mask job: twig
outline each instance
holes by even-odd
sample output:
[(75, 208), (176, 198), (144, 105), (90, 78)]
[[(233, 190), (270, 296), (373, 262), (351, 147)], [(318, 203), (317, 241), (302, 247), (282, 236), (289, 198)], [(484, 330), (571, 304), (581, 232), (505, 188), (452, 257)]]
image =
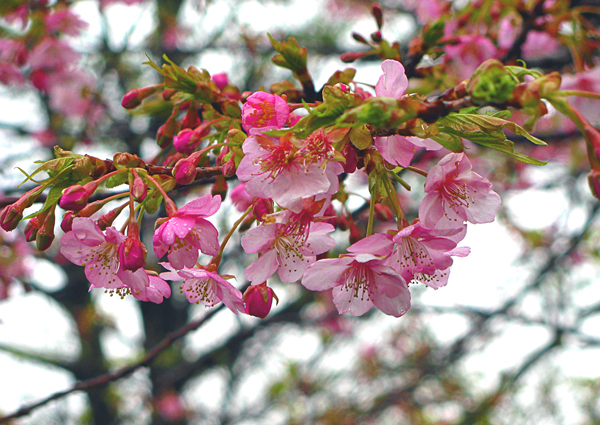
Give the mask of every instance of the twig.
[(199, 327), (223, 308), (222, 304), (214, 309), (201, 318), (191, 322), (179, 329), (171, 333), (145, 355), (140, 361), (119, 370), (112, 372), (84, 381), (78, 382), (68, 389), (63, 391), (58, 392), (35, 403), (23, 407), (12, 414), (6, 416), (0, 417), (0, 423), (6, 423), (11, 420), (28, 414), (35, 409), (44, 405), (51, 401), (56, 400), (76, 391), (88, 391), (93, 388), (105, 385), (127, 376), (139, 368), (144, 366), (148, 366), (157, 356), (177, 340)]

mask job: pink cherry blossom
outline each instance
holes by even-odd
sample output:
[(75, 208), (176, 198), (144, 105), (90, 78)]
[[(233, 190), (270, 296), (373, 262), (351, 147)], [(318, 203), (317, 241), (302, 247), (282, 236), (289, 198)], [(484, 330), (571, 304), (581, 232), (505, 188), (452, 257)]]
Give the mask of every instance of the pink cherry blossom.
[(30, 54), (28, 61), (30, 66), (35, 70), (39, 69), (50, 70), (67, 68), (79, 59), (79, 54), (72, 50), (70, 46), (64, 41), (49, 37), (46, 37), (34, 47)]
[(440, 229), (449, 229), (463, 226), (464, 221), (474, 223), (486, 223), (494, 221), (496, 213), (500, 206), (501, 202), (499, 195), (493, 191), (491, 183), (480, 175), (472, 171), (471, 163), (464, 153), (451, 153), (442, 158), (429, 172), (425, 185), (425, 190), (427, 194), (419, 206), (419, 218), (425, 227)]
[(457, 37), (458, 43), (455, 45), (446, 45), (446, 58), (449, 63), (447, 68), (452, 74), (456, 75), (458, 79), (463, 80), (469, 79), (477, 67), (486, 60), (497, 57), (497, 49), (490, 39), (480, 35), (462, 35)]
[(465, 237), (467, 227), (445, 230), (433, 230), (423, 227), (418, 220), (415, 224), (405, 227), (396, 233), (374, 234), (350, 246), (347, 251), (354, 253), (366, 253), (386, 257), (385, 263), (402, 275), (406, 282), (421, 282), (435, 289), (446, 285), (449, 273), (449, 268), (453, 262), (451, 256), (466, 256), (470, 251), (468, 247), (457, 248), (457, 243)]
[(160, 263), (166, 268), (171, 271), (159, 274), (163, 279), (175, 281), (183, 280), (184, 282), (181, 288), (189, 302), (199, 304), (201, 303), (210, 307), (222, 302), (237, 315), (239, 311), (245, 312), (245, 308), (242, 297), (242, 293), (217, 273), (204, 267), (198, 267), (190, 268), (186, 267), (181, 270), (177, 270), (168, 263)]
[(359, 316), (365, 313), (374, 306), (386, 314), (398, 317), (402, 316), (410, 307), (410, 293), (407, 285), (402, 276), (385, 264), (381, 257), (368, 254), (349, 254), (336, 259), (328, 259), (320, 260), (310, 266), (305, 273), (301, 283), (308, 289), (315, 291), (322, 291), (333, 288), (333, 301), (340, 314), (348, 312), (352, 315)]
[[(384, 159), (391, 164), (406, 167), (410, 165), (415, 152), (415, 147), (424, 147), (429, 150), (436, 150), (442, 147), (431, 139), (420, 139), (416, 137), (406, 137), (398, 135), (385, 137), (374, 137), (374, 144)], [(376, 95), (383, 97), (400, 98), (406, 91), (408, 87), (408, 80), (405, 73), (405, 69), (400, 62), (393, 60), (385, 60), (382, 64), (383, 75), (379, 79), (375, 87)]]
[(45, 16), (44, 20), (47, 29), (49, 33), (61, 32), (68, 35), (75, 36), (79, 35), (82, 29), (86, 28), (88, 24), (80, 19), (79, 17), (69, 10), (65, 8), (54, 11)]
[(265, 281), (277, 271), (280, 279), (284, 282), (294, 282), (301, 278), (306, 268), (316, 260), (316, 255), (326, 252), (335, 246), (335, 240), (327, 234), (335, 230), (331, 224), (309, 221), (313, 218), (304, 213), (294, 214), (289, 210), (269, 215), (263, 224), (248, 231), (241, 241), (242, 246), (247, 253), (260, 253), (260, 257), (247, 267), (245, 271), (246, 277), (254, 284), (259, 284)]
[(50, 105), (57, 111), (70, 116), (84, 116), (88, 114), (93, 104), (93, 92), (95, 88), (95, 80), (91, 75), (82, 70), (76, 69), (72, 69), (50, 74), (47, 81), (47, 88), (50, 98)]
[(242, 124), (245, 131), (247, 132), (254, 128), (264, 130), (280, 128), (285, 124), (288, 119), (289, 113), (289, 109), (286, 101), (278, 95), (266, 93), (267, 92), (258, 91), (249, 96), (242, 108)]
[(162, 298), (170, 296), (170, 289), (166, 283), (156, 279), (152, 279), (142, 267), (134, 272), (124, 269), (119, 260), (118, 249), (125, 239), (124, 235), (112, 227), (108, 227), (105, 235), (91, 218), (78, 218), (73, 219), (72, 229), (61, 238), (61, 254), (73, 263), (84, 267), (86, 277), (91, 283), (90, 289), (95, 288), (104, 288), (111, 292), (123, 296), (130, 293), (137, 299), (158, 303), (162, 302)]
[(339, 187), (337, 175), (343, 172), (343, 168), (339, 162), (326, 161), (321, 152), (317, 153), (313, 150), (302, 149), (288, 138), (274, 138), (264, 136), (253, 130), (250, 137), (245, 140), (243, 146), (244, 156), (237, 170), (237, 175), (240, 180), (246, 182), (245, 189), (252, 196), (263, 198), (272, 198), (278, 205), (296, 212), (300, 212), (302, 208), (301, 199), (319, 194), (330, 195), (336, 192)]
[(218, 231), (205, 217), (211, 216), (219, 210), (221, 203), (220, 195), (213, 196), (209, 194), (190, 202), (181, 208), (171, 217), (161, 224), (155, 232), (153, 239), (153, 244), (156, 255), (161, 258), (169, 251), (168, 258), (170, 263), (177, 269), (193, 267), (199, 256), (199, 250), (203, 253), (209, 255), (217, 255), (219, 250)]

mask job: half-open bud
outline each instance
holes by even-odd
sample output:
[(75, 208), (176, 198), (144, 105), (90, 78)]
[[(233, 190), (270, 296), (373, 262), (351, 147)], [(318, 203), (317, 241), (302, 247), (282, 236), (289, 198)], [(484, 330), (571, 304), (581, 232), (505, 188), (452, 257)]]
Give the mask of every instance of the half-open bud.
[(134, 272), (145, 266), (146, 262), (147, 250), (145, 246), (138, 237), (133, 236), (129, 236), (120, 244), (118, 250), (119, 260), (122, 266), (127, 270)]
[(269, 314), (272, 304), (273, 297), (278, 303), (278, 299), (273, 290), (264, 283), (257, 285), (252, 285), (244, 292), (243, 298), (247, 314), (264, 319)]

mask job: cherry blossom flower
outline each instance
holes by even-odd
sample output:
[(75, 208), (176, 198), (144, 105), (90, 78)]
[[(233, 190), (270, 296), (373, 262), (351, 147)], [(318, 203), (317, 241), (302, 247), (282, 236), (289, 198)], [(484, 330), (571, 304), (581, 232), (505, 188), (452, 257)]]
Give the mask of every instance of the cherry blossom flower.
[(423, 227), (421, 223), (417, 222), (402, 229), (395, 234), (393, 232), (374, 234), (350, 246), (347, 251), (354, 253), (366, 253), (386, 257), (385, 263), (399, 273), (408, 282), (421, 282), (435, 289), (447, 285), (449, 269), (453, 262), (451, 256), (467, 256), (471, 249), (465, 247), (457, 248), (457, 243), (465, 237), (467, 227), (436, 231)]
[(446, 58), (449, 63), (447, 67), (448, 71), (455, 75), (461, 80), (465, 80), (471, 77), (477, 67), (486, 60), (497, 57), (497, 49), (490, 39), (480, 35), (461, 35), (457, 37), (458, 43), (455, 45), (446, 45)]
[(61, 32), (68, 35), (75, 36), (79, 35), (82, 29), (84, 29), (89, 25), (84, 21), (82, 21), (79, 17), (69, 10), (65, 8), (51, 12), (45, 16), (44, 20), (47, 29), (49, 33)]
[(86, 278), (91, 282), (90, 290), (94, 288), (104, 288), (112, 293), (116, 293), (122, 297), (130, 293), (137, 299), (158, 303), (162, 302), (163, 297), (170, 297), (170, 289), (163, 280), (148, 275), (147, 271), (141, 268), (134, 272), (124, 269), (119, 260), (118, 249), (125, 239), (125, 236), (112, 227), (108, 227), (105, 235), (91, 218), (78, 218), (73, 219), (72, 231), (67, 232), (61, 239), (61, 247), (60, 252), (69, 260), (75, 264), (84, 266)]
[(445, 156), (429, 171), (425, 186), (426, 195), (419, 206), (419, 218), (425, 227), (440, 229), (449, 229), (463, 226), (464, 221), (474, 223), (486, 223), (494, 221), (496, 213), (500, 206), (501, 202), (499, 195), (493, 191), (491, 182), (472, 171), (471, 163), (464, 153), (452, 153)]
[(280, 279), (284, 282), (294, 282), (301, 278), (308, 266), (316, 260), (316, 255), (327, 251), (335, 246), (335, 240), (327, 234), (334, 230), (333, 226), (327, 223), (311, 222), (312, 217), (307, 214), (294, 214), (290, 211), (283, 211), (269, 216), (262, 225), (249, 230), (241, 241), (242, 246), (247, 253), (261, 253), (258, 259), (245, 269), (245, 276), (254, 284), (259, 284), (265, 281), (277, 271)]
[[(429, 150), (436, 150), (442, 147), (431, 139), (421, 139), (417, 137), (406, 137), (398, 135), (385, 137), (374, 137), (374, 144), (385, 160), (394, 165), (399, 165), (403, 167), (409, 166), (414, 155), (416, 147), (423, 147)], [(382, 64), (383, 75), (379, 79), (375, 87), (376, 95), (383, 97), (400, 98), (406, 91), (408, 87), (408, 80), (406, 76), (404, 68), (400, 62), (393, 60), (385, 60)]]
[(266, 93), (267, 92), (258, 91), (249, 96), (242, 108), (242, 125), (246, 133), (252, 129), (268, 130), (269, 129), (280, 128), (285, 124), (288, 119), (289, 113), (289, 109), (286, 101), (278, 95)]
[(402, 276), (385, 264), (381, 257), (368, 254), (349, 254), (336, 259), (325, 259), (317, 261), (308, 268), (301, 282), (307, 289), (315, 291), (322, 291), (333, 288), (333, 301), (340, 314), (348, 312), (352, 315), (359, 316), (364, 314), (374, 306), (386, 314), (398, 317), (402, 316), (410, 307), (410, 293), (407, 285)]
[(153, 243), (155, 253), (160, 259), (169, 251), (168, 258), (170, 263), (177, 269), (193, 267), (199, 256), (199, 250), (203, 253), (209, 255), (217, 255), (219, 250), (218, 231), (205, 217), (211, 216), (217, 212), (221, 204), (221, 197), (208, 194), (190, 202), (181, 208), (171, 217), (161, 224), (154, 234)]
[(169, 280), (175, 281), (184, 280), (181, 289), (190, 303), (203, 304), (210, 307), (222, 302), (232, 311), (236, 314), (239, 312), (245, 312), (245, 308), (241, 292), (232, 285), (215, 271), (211, 271), (206, 267), (198, 267), (190, 268), (186, 267), (181, 270), (177, 270), (168, 263), (160, 263), (166, 268), (171, 271), (162, 273), (159, 277)]
[(313, 150), (301, 150), (289, 137), (275, 138), (265, 136), (252, 129), (251, 136), (244, 141), (243, 150), (245, 155), (237, 170), (237, 175), (240, 180), (246, 182), (245, 189), (250, 195), (262, 198), (272, 198), (278, 205), (296, 212), (300, 212), (302, 208), (301, 199), (320, 194), (329, 195), (337, 192), (339, 185), (337, 175), (343, 172), (343, 166), (338, 161), (326, 161), (321, 152), (317, 153)]

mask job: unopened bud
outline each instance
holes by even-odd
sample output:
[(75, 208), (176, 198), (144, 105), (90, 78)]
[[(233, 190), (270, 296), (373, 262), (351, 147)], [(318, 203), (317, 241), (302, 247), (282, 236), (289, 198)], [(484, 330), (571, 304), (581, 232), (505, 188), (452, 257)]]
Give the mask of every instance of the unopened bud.
[(393, 219), (394, 215), (392, 211), (388, 206), (378, 203), (376, 203), (374, 207), (375, 215), (376, 218), (381, 221), (390, 221)]
[(147, 250), (145, 246), (138, 237), (129, 236), (120, 244), (118, 250), (119, 260), (122, 266), (127, 270), (134, 272), (145, 266), (146, 262)]
[(378, 43), (382, 41), (382, 35), (381, 31), (375, 31), (377, 32), (373, 32), (370, 36), (373, 42)]
[(587, 177), (588, 177), (588, 183), (590, 187), (592, 195), (598, 199), (600, 199), (600, 171), (596, 170), (591, 170)]
[(93, 194), (99, 185), (95, 180), (84, 185), (74, 185), (63, 190), (63, 193), (60, 199), (59, 204), (63, 209), (68, 210), (78, 211), (82, 209), (87, 205), (89, 197)]
[(54, 231), (55, 219), (55, 213), (53, 208), (46, 216), (40, 228), (37, 232), (36, 239), (36, 246), (39, 251), (44, 251), (48, 249), (51, 245), (55, 237)]
[(13, 204), (5, 207), (0, 215), (0, 226), (6, 231), (10, 231), (15, 229), (23, 217), (22, 210), (21, 210)]
[(264, 216), (273, 213), (274, 209), (273, 202), (272, 200), (262, 198), (258, 198), (254, 203), (253, 213), (256, 218), (259, 222), (262, 222)]
[(126, 93), (123, 98), (121, 104), (125, 109), (133, 109), (140, 105), (144, 99), (150, 96), (163, 87), (162, 83), (154, 86), (150, 86), (140, 89), (133, 89)]
[(220, 90), (222, 91), (228, 84), (228, 77), (226, 73), (220, 73), (213, 75), (211, 78), (215, 83), (219, 89)]
[(372, 14), (374, 17), (376, 21), (379, 30), (382, 30), (381, 29), (383, 25), (383, 11), (381, 5), (378, 3), (374, 3), (372, 7)]
[(145, 168), (146, 164), (137, 155), (128, 153), (116, 153), (113, 158), (113, 163), (116, 169), (134, 168)]
[(140, 176), (137, 173), (134, 169), (133, 172), (133, 176), (134, 176), (130, 191), (131, 195), (136, 202), (142, 202), (146, 198), (148, 190), (148, 186)]
[(35, 240), (39, 229), (40, 229), (41, 225), (40, 221), (37, 216), (35, 217), (34, 217), (29, 221), (25, 227), (24, 232), (25, 237), (27, 242), (31, 242)]
[(243, 298), (245, 305), (247, 314), (264, 319), (269, 313), (272, 306), (273, 297), (278, 303), (278, 299), (272, 288), (268, 287), (265, 282), (258, 285), (251, 285), (244, 293)]
[(202, 123), (198, 116), (198, 111), (197, 107), (196, 102), (190, 102), (188, 110), (181, 123), (181, 129), (192, 129), (196, 127)]
[(175, 108), (171, 115), (163, 125), (159, 127), (156, 136), (156, 140), (159, 147), (164, 148), (168, 146), (173, 140), (174, 135), (177, 133), (177, 126), (178, 128), (177, 119), (177, 115), (180, 108)]
[(191, 161), (187, 158), (183, 158), (177, 162), (172, 172), (178, 184), (186, 185), (190, 183), (195, 180), (196, 174), (196, 165)]
[(352, 33), (352, 38), (356, 41), (366, 45), (371, 46), (369, 42), (360, 34), (355, 32)]
[(216, 176), (215, 182), (212, 187), (211, 189), (211, 193), (213, 196), (220, 195), (221, 199), (225, 199), (227, 193), (228, 187), (228, 185), (225, 179), (225, 176), (221, 175), (220, 176)]

